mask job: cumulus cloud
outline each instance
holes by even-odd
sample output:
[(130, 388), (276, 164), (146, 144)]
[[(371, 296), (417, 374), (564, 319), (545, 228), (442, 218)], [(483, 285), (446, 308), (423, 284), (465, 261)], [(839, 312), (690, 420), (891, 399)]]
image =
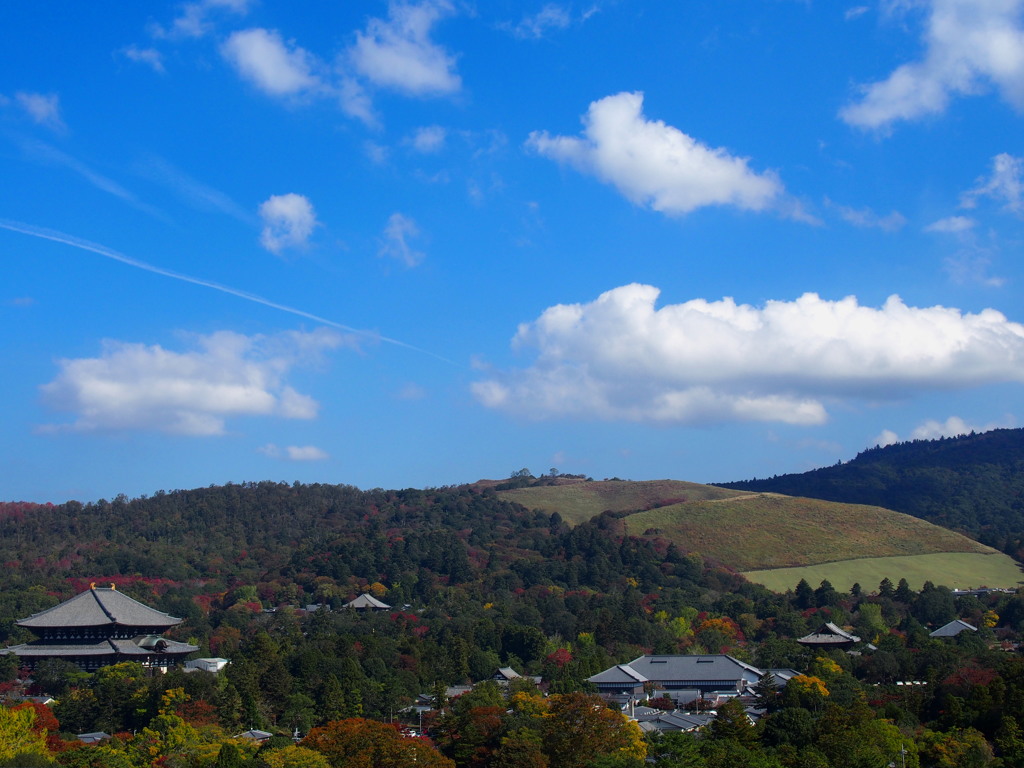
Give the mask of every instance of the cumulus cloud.
[(496, 373), (473, 384), (473, 393), (483, 405), (532, 418), (570, 418), (685, 424), (733, 421), (767, 421), (804, 425), (820, 424), (827, 420), (827, 400), (907, 396), (923, 390), (967, 388), (997, 382), (1024, 382), (1024, 327), (991, 309), (970, 315), (948, 307), (913, 308), (894, 295), (880, 308), (861, 306), (854, 297), (831, 302), (809, 292), (794, 301), (769, 301), (762, 307), (702, 299), (656, 308), (659, 288), (634, 283), (608, 291), (589, 304), (555, 305), (519, 328), (513, 343), (520, 350), (535, 350), (535, 361), (524, 369)]
[(311, 202), (304, 196), (292, 193), (282, 195), (273, 195), (260, 205), (259, 214), (263, 224), (260, 241), (266, 249), (276, 254), (287, 248), (305, 246), (318, 222)]
[(59, 96), (53, 93), (47, 94), (24, 92), (17, 92), (14, 99), (22, 109), (35, 123), (59, 132), (65, 130), (66, 126), (61, 116)]
[(295, 332), (272, 337), (243, 335), (226, 331), (195, 338), (194, 349), (177, 352), (155, 345), (110, 341), (105, 342), (100, 357), (59, 360), (60, 372), (54, 380), (41, 387), (44, 402), (52, 409), (76, 414), (74, 422), (48, 428), (52, 430), (96, 431), (146, 430), (196, 436), (223, 435), (227, 418), (262, 415), (293, 419), (310, 419), (316, 416), (319, 403), (289, 386), (284, 378), (294, 366), (314, 361), (321, 352), (345, 344), (345, 336), (325, 328), (310, 333)]
[(927, 18), (923, 35), (924, 53), (919, 60), (899, 66), (884, 80), (863, 86), (861, 98), (840, 110), (840, 118), (852, 126), (876, 129), (884, 128), (899, 120), (913, 120), (944, 112), (953, 96), (980, 94), (993, 85), (1006, 101), (1019, 110), (1024, 110), (1024, 0), (926, 0)]
[(961, 197), (961, 207), (971, 209), (976, 208), (979, 197), (988, 197), (1002, 202), (1005, 210), (1019, 214), (1024, 213), (1024, 158), (1002, 153), (993, 158), (992, 171), (989, 176), (978, 179), (976, 187), (964, 193)]
[(446, 0), (428, 0), (418, 3), (390, 2), (387, 20), (375, 18), (369, 20), (366, 31), (357, 33), (356, 41), (348, 53), (356, 71), (376, 85), (416, 96), (448, 95), (461, 90), (461, 77), (457, 74), (455, 57), (430, 39), (432, 28), (440, 19), (454, 11), (452, 4)]
[(378, 255), (382, 257), (392, 258), (402, 263), (407, 267), (415, 267), (425, 258), (425, 254), (416, 250), (411, 246), (409, 241), (416, 238), (420, 235), (420, 231), (415, 221), (411, 218), (397, 212), (391, 215), (385, 228), (382, 242)]
[(221, 54), (238, 72), (241, 76), (269, 95), (280, 97), (296, 97), (318, 91), (322, 88), (322, 82), (314, 72), (315, 60), (308, 52), (290, 42), (285, 42), (276, 30), (255, 28), (234, 32), (221, 46)]
[(644, 94), (623, 92), (591, 103), (583, 119), (584, 129), (581, 137), (553, 136), (544, 131), (530, 133), (528, 147), (544, 156), (576, 168), (614, 186), (632, 202), (671, 215), (681, 215), (708, 205), (733, 205), (746, 210), (760, 211), (785, 205), (783, 185), (772, 172), (758, 174), (750, 169), (747, 159), (731, 155), (725, 149), (708, 147), (665, 122), (648, 120), (642, 112)]

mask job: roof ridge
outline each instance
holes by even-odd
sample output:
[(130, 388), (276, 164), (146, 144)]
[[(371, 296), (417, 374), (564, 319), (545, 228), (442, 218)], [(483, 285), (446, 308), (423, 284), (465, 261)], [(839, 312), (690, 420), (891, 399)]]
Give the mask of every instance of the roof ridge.
[(105, 615), (113, 622), (116, 623), (117, 621), (116, 617), (110, 612), (96, 594), (98, 589), (91, 585), (90, 590), (91, 595)]

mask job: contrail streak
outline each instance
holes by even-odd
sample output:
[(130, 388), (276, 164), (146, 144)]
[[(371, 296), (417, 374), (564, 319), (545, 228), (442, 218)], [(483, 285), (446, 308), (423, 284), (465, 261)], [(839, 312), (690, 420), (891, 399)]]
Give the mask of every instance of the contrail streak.
[(390, 344), (433, 357), (452, 366), (456, 363), (432, 352), (374, 332), (345, 325), (290, 306), (278, 303), (254, 294), (200, 278), (195, 277), (156, 266), (125, 255), (104, 246), (60, 232), (0, 218), (0, 228), (43, 239), (49, 240), (94, 253), (139, 269), (162, 276), (211, 289), (304, 318), (350, 333)]

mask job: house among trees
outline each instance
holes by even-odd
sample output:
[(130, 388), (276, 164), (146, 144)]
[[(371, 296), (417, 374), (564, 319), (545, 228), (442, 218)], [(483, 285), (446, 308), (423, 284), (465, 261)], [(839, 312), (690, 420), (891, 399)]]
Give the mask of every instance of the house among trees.
[(391, 606), (383, 602), (367, 593), (364, 593), (353, 600), (345, 604), (344, 608), (368, 611), (373, 611), (377, 610), (382, 611), (391, 609)]
[(802, 645), (815, 648), (830, 649), (836, 648), (846, 650), (861, 642), (861, 638), (846, 631), (831, 622), (826, 622), (812, 633), (796, 640)]
[(952, 621), (937, 629), (931, 632), (929, 636), (933, 638), (950, 638), (955, 637), (965, 631), (976, 632), (977, 628), (966, 622), (958, 619)]
[(197, 646), (166, 639), (159, 635), (183, 620), (151, 608), (118, 591), (113, 584), (108, 588), (98, 588), (93, 585), (87, 590), (53, 607), (17, 622), (18, 626), (31, 630), (38, 637), (34, 641), (0, 650), (0, 655), (15, 654), (21, 663), (32, 668), (45, 659), (63, 659), (89, 671), (127, 661), (136, 662), (145, 667), (165, 671), (189, 654), (199, 650)]

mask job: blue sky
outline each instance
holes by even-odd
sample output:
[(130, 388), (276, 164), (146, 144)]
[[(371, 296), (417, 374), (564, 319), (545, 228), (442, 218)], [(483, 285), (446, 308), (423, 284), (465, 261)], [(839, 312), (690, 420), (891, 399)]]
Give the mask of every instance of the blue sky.
[(61, 502), (264, 479), (393, 488), (437, 486), (505, 476), (522, 467), (608, 477), (727, 481), (831, 465), (875, 444), (1022, 424), (1024, 228), (1024, 0), (885, 0), (869, 4), (805, 0), (525, 2), (197, 0), (179, 3), (7, 3), (0, 8), (0, 232), (2, 341), (0, 499)]

